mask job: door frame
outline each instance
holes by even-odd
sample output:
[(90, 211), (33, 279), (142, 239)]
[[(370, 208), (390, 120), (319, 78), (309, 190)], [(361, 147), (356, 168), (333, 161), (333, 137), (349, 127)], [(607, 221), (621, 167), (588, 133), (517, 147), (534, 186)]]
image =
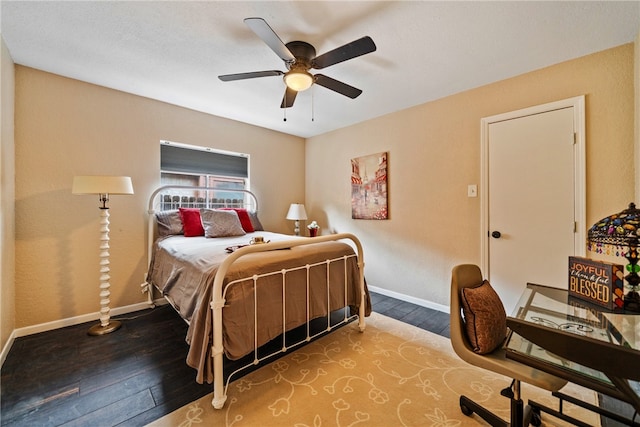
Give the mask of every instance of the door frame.
[(574, 122), (574, 153), (573, 157), (574, 167), (574, 215), (575, 221), (574, 244), (576, 256), (585, 256), (586, 252), (586, 190), (585, 119), (585, 95), (575, 97), (487, 117), (481, 119), (481, 151), (480, 155), (481, 165), (480, 197), (481, 207), (480, 221), (481, 261), (481, 268), (485, 277), (490, 278), (489, 263), (489, 197), (488, 193), (489, 177), (489, 126), (494, 123), (566, 108), (573, 108)]

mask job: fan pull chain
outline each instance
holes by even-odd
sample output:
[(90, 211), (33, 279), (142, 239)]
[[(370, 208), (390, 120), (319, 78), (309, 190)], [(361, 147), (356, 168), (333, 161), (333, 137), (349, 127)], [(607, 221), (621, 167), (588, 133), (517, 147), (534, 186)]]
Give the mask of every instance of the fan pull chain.
[(313, 123), (315, 120), (314, 104), (315, 96), (314, 98), (315, 90), (314, 86), (311, 87), (312, 104), (311, 105), (312, 112), (311, 119)]
[(286, 112), (287, 108), (283, 108), (283, 117), (284, 115), (283, 121), (286, 122), (287, 120), (286, 116)]

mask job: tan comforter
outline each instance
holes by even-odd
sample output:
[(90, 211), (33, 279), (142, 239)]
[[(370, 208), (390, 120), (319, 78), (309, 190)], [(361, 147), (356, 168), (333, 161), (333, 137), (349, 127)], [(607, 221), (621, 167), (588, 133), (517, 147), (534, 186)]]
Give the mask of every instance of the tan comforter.
[[(247, 244), (254, 235), (264, 236), (265, 240), (278, 241), (295, 238), (268, 232), (255, 232), (240, 237), (216, 238), (172, 236), (155, 242), (153, 255), (147, 279), (168, 298), (183, 318), (189, 321), (187, 338), (190, 348), (187, 358), (188, 365), (198, 370), (196, 380), (200, 383), (214, 381), (211, 352), (212, 334), (212, 313), (210, 308), (212, 285), (219, 265), (228, 254), (224, 249), (231, 246)], [(350, 245), (342, 242), (322, 242), (285, 249), (249, 254), (234, 262), (225, 281), (225, 285), (234, 280), (314, 263), (355, 253)], [(329, 270), (330, 296), (327, 296), (327, 268), (324, 264), (310, 268), (310, 286), (309, 310), (311, 319), (326, 315), (328, 298), (330, 312), (345, 306), (344, 284), (345, 276), (348, 282), (346, 305), (357, 311), (360, 300), (358, 268), (355, 256), (345, 260), (331, 263)], [(223, 312), (223, 342), (225, 354), (231, 360), (239, 359), (254, 350), (254, 315), (253, 280), (246, 280), (225, 288), (225, 305)], [(258, 295), (258, 322), (257, 345), (261, 346), (283, 333), (282, 297), (283, 277), (281, 273), (260, 278), (257, 283)], [(307, 318), (306, 289), (307, 269), (303, 268), (286, 274), (286, 313), (284, 329), (289, 330), (305, 323)], [(370, 304), (367, 296), (367, 316), (370, 311)]]

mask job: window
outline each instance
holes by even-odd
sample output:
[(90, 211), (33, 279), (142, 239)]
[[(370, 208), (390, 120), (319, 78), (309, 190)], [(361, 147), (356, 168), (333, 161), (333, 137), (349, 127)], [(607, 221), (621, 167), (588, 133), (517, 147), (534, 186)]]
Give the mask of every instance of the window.
[[(248, 189), (248, 166), (249, 156), (245, 154), (228, 152), (167, 141), (161, 141), (160, 152), (161, 163), (160, 168), (162, 185), (174, 185), (197, 186), (230, 190), (237, 189)], [(182, 200), (186, 198), (195, 201), (208, 202), (213, 198), (220, 200), (244, 200), (244, 193), (236, 193), (228, 191), (212, 192), (181, 190), (171, 190), (172, 199), (179, 195)]]

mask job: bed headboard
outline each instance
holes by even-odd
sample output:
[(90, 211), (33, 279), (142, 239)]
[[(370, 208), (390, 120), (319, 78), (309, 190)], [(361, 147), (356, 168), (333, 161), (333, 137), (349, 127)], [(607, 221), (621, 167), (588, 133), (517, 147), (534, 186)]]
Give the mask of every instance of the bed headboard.
[(152, 194), (149, 199), (148, 212), (151, 216), (158, 211), (173, 210), (181, 207), (186, 208), (204, 208), (208, 209), (225, 208), (243, 208), (253, 212), (258, 212), (258, 202), (256, 196), (250, 190), (236, 189), (227, 189), (204, 187), (198, 187), (179, 185), (167, 185), (158, 188)]
[(156, 212), (174, 210), (181, 208), (203, 208), (208, 209), (231, 208), (243, 208), (257, 216), (258, 210), (258, 202), (255, 194), (248, 190), (236, 189), (225, 189), (205, 187), (199, 187), (180, 185), (165, 185), (157, 189), (151, 194), (148, 204), (148, 263), (150, 263), (153, 244), (157, 237)]

